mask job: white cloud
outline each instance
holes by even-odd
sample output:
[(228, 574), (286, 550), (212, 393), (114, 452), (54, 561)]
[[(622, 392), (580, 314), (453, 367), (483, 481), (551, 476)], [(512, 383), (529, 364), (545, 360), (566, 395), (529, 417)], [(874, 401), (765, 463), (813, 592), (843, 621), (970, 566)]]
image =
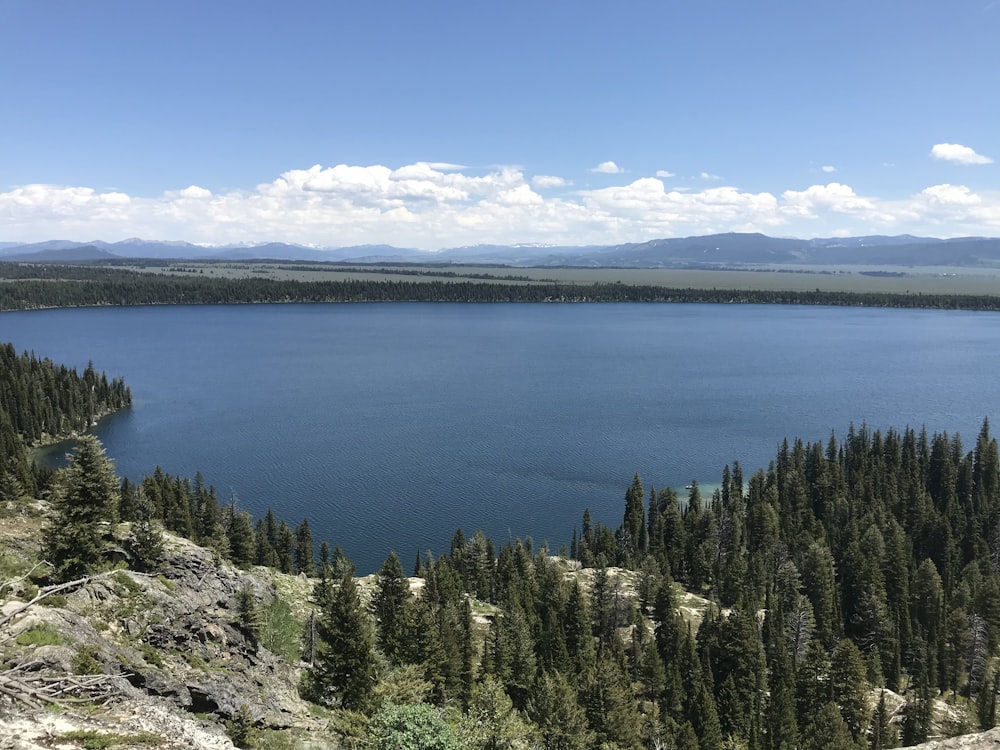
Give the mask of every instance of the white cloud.
[(807, 215), (814, 215), (816, 209), (822, 208), (845, 213), (860, 211), (869, 211), (874, 209), (874, 205), (870, 200), (857, 196), (849, 186), (836, 182), (825, 185), (813, 185), (803, 191), (785, 191), (782, 195), (786, 205), (794, 211), (803, 211)]
[(993, 162), (992, 158), (976, 153), (972, 148), (959, 144), (941, 143), (933, 146), (930, 153), (933, 158), (960, 164), (973, 165), (978, 165), (989, 164)]
[(31, 184), (0, 191), (0, 239), (25, 242), (52, 239), (119, 239), (136, 236), (218, 244), (272, 239), (326, 247), (373, 243), (430, 249), (480, 243), (600, 244), (730, 231), (759, 231), (787, 236), (811, 237), (837, 234), (1000, 235), (1000, 191), (975, 191), (964, 185), (938, 184), (919, 190), (908, 197), (890, 199), (860, 194), (840, 181), (772, 192), (749, 192), (717, 183), (692, 189), (667, 189), (661, 177), (646, 177), (600, 188), (545, 193), (543, 188), (569, 185), (561, 178), (541, 174), (529, 179), (519, 167), (498, 167), (485, 171), (443, 169), (429, 161), (393, 167), (381, 165), (341, 165), (290, 170), (255, 188), (214, 193), (195, 184), (155, 196), (131, 196), (119, 191), (99, 191), (90, 187)]
[(919, 195), (932, 203), (940, 205), (963, 206), (979, 206), (983, 200), (966, 187), (947, 184), (940, 184), (924, 189)]
[(657, 170), (655, 174), (656, 177), (665, 179), (670, 178), (676, 176), (675, 173), (671, 172), (667, 170)]
[(836, 167), (835, 167), (831, 165), (825, 165), (821, 167), (821, 169), (824, 173), (833, 173), (837, 171)]
[(909, 202), (907, 209), (929, 228), (928, 234), (940, 236), (975, 235), (997, 236), (1000, 232), (1000, 192), (977, 193), (963, 185), (939, 184), (924, 189)]
[(736, 188), (728, 187), (713, 188), (697, 193), (667, 192), (661, 180), (654, 178), (642, 178), (627, 185), (590, 191), (583, 196), (584, 205), (591, 209), (594, 216), (610, 216), (618, 228), (628, 231), (627, 237), (659, 237), (680, 234), (696, 234), (724, 231), (735, 224), (756, 223), (762, 225), (773, 225), (780, 222), (774, 212), (777, 200), (768, 193), (753, 194), (739, 192)]
[(523, 184), (511, 189), (502, 191), (495, 196), (495, 201), (499, 204), (507, 206), (520, 206), (539, 205), (544, 202), (541, 196), (533, 191), (527, 184)]
[(597, 166), (589, 170), (594, 173), (609, 174), (622, 174), (625, 170), (619, 166), (613, 161), (609, 160), (601, 163)]
[(201, 199), (210, 198), (213, 194), (208, 190), (195, 185), (192, 185), (178, 192), (181, 197), (195, 199)]
[(535, 187), (543, 189), (568, 186), (572, 183), (563, 178), (558, 176), (542, 175), (537, 175), (532, 178), (532, 183)]
[(704, 171), (699, 174), (699, 178), (703, 180), (710, 181), (716, 181), (722, 178), (718, 175)]
[(425, 164), (435, 170), (445, 172), (466, 170), (466, 166), (447, 162), (421, 162), (421, 164)]

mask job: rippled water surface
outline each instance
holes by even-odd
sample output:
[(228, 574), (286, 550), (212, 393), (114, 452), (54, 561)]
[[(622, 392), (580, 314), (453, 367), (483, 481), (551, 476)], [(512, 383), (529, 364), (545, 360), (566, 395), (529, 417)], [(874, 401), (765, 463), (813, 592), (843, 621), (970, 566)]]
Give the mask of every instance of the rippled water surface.
[(697, 305), (586, 305), (376, 304), (79, 309), (0, 314), (0, 340), (81, 369), (90, 360), (110, 375), (123, 375), (134, 391), (134, 408), (102, 422), (97, 431), (121, 474), (137, 478), (159, 465), (173, 474), (192, 475), (199, 469), (224, 499), (234, 496), (257, 516), (269, 506), (293, 524), (308, 516), (317, 536), (341, 545), (362, 571), (371, 571), (395, 548), (408, 566), (419, 549), (445, 550), (456, 527), (481, 528), (498, 540), (529, 535), (556, 548), (569, 540), (585, 506), (606, 523), (618, 525), (625, 488), (638, 471), (647, 487), (717, 482), (724, 463), (740, 460), (747, 474), (768, 462), (784, 436), (820, 441), (863, 421), (875, 427), (926, 425), (929, 431), (960, 431), (970, 447), (984, 416), (995, 417), (1000, 391), (1000, 318), (997, 314), (809, 307)]

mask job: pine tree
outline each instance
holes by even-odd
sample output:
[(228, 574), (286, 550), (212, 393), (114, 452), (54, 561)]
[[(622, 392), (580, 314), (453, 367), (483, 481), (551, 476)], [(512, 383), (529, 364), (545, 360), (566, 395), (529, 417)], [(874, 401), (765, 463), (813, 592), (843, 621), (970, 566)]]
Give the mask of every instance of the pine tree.
[(680, 666), (681, 684), (686, 687), (682, 700), (682, 727), (685, 722), (694, 729), (702, 750), (716, 750), (722, 746), (722, 730), (716, 702), (696, 650), (695, 639), (689, 629), (681, 635), (680, 650)]
[(478, 750), (510, 750), (530, 747), (533, 733), (532, 728), (520, 715), (505, 692), (502, 685), (492, 677), (486, 676), (473, 690), (469, 709), (461, 727), (464, 741), (461, 746)]
[(473, 629), (473, 616), (471, 599), (466, 599), (461, 609), (459, 636), (459, 650), (458, 697), (463, 709), (467, 710), (471, 697), (475, 677), (474, 670), (474, 659), (476, 651)]
[(689, 694), (688, 690), (695, 690), (694, 686), (685, 687), (682, 660), (685, 652), (681, 648), (687, 645), (682, 641), (681, 618), (677, 613), (673, 593), (673, 584), (668, 577), (660, 587), (654, 607), (654, 619), (656, 623), (654, 638), (657, 650), (664, 672), (660, 698), (661, 710), (665, 716), (676, 719), (682, 717), (682, 703), (684, 696)]
[(765, 666), (763, 649), (754, 613), (738, 607), (726, 618), (714, 623), (704, 622), (699, 630), (698, 639), (701, 650), (708, 657), (723, 736), (733, 735), (754, 747), (761, 724), (765, 683)]
[(586, 750), (592, 746), (593, 734), (589, 728), (586, 714), (578, 701), (577, 693), (570, 682), (562, 673), (554, 671), (544, 671), (537, 679), (529, 701), (528, 714), (538, 728), (541, 738), (542, 747), (546, 750)]
[(263, 628), (263, 616), (253, 588), (246, 584), (237, 591), (236, 598), (236, 605), (237, 617), (234, 625), (243, 632), (254, 653), (258, 648)]
[(278, 560), (278, 567), (281, 572), (286, 573), (292, 573), (294, 566), (292, 558), (296, 543), (295, 535), (283, 519), (278, 525), (277, 536), (277, 540), (274, 545)]
[(596, 649), (592, 631), (591, 613), (588, 598), (579, 583), (573, 583), (570, 587), (566, 606), (565, 641), (568, 658), (576, 674), (583, 676), (588, 674), (594, 669), (596, 658)]
[(633, 569), (646, 551), (648, 538), (644, 514), (644, 492), (640, 478), (637, 473), (625, 495), (625, 508), (623, 522), (618, 531), (617, 538), (618, 554), (617, 559), (620, 566)]
[(586, 688), (584, 699), (587, 716), (599, 742), (616, 744), (622, 748), (636, 749), (641, 747), (640, 716), (627, 679), (618, 660), (612, 655), (611, 649), (605, 648), (599, 652), (596, 673)]
[(904, 746), (915, 745), (926, 741), (930, 732), (932, 715), (932, 698), (930, 689), (923, 675), (918, 674), (916, 678), (916, 684), (904, 707), (902, 729), (902, 742)]
[[(768, 667), (768, 689), (769, 698), (766, 715), (766, 744), (769, 750), (794, 750), (797, 746), (797, 728), (795, 712), (795, 699), (793, 661), (785, 628), (786, 618), (783, 609), (782, 595), (773, 596), (767, 596), (768, 605), (764, 623), (763, 636)], [(784, 598), (794, 604), (800, 597), (795, 586)]]
[(386, 559), (378, 575), (378, 589), (373, 600), (376, 623), (377, 644), (384, 654), (394, 663), (401, 663), (408, 647), (404, 637), (406, 630), (407, 603), (410, 598), (410, 587), (398, 557), (393, 550)]
[[(678, 725), (671, 721), (673, 730), (670, 734), (672, 739), (672, 746), (673, 750), (715, 750), (721, 746), (721, 744), (707, 745), (700, 742), (698, 738), (695, 730), (690, 722), (685, 721)], [(726, 747), (739, 747), (735, 742)]]
[(254, 718), (250, 708), (246, 703), (242, 703), (232, 716), (230, 720), (226, 722), (226, 732), (228, 737), (237, 748), (256, 748), (255, 740), (257, 733), (254, 727)]
[(294, 555), (295, 571), (311, 577), (315, 575), (314, 554), (314, 541), (308, 519), (304, 519), (295, 530), (295, 544)]
[(99, 440), (91, 435), (84, 435), (79, 441), (52, 501), (53, 515), (44, 535), (45, 554), (54, 567), (54, 577), (64, 582), (94, 571), (103, 561), (103, 538), (106, 526), (115, 522), (119, 501), (120, 486), (112, 462), (107, 456)]
[(996, 710), (996, 698), (997, 692), (1000, 687), (1000, 672), (997, 672), (995, 676), (985, 679), (978, 695), (977, 700), (977, 717), (980, 729), (984, 731), (991, 729), (995, 726), (996, 722), (995, 718)]
[[(504, 610), (493, 622), (490, 634), (491, 641), (488, 645), (490, 649), (489, 659), (490, 671), (502, 684), (516, 706), (520, 709), (526, 706), (528, 697), (536, 674), (536, 661), (533, 641), (524, 611), (518, 604)], [(484, 663), (488, 657), (484, 654)]]
[(842, 717), (856, 743), (862, 740), (870, 714), (870, 707), (868, 703), (868, 689), (865, 666), (861, 653), (853, 642), (845, 639), (840, 642), (834, 650), (831, 658), (830, 681), (833, 696), (840, 708)]
[(885, 691), (881, 690), (879, 701), (873, 713), (869, 733), (869, 750), (888, 750), (897, 746), (898, 740), (896, 729), (891, 722), (891, 718), (885, 700)]
[(254, 549), (253, 560), (254, 564), (269, 567), (277, 568), (279, 564), (277, 553), (269, 537), (266, 518), (258, 520), (254, 526)]
[[(246, 511), (237, 511), (234, 505), (229, 505), (226, 515), (225, 541), (228, 546), (230, 557), (234, 564), (243, 568), (247, 568), (254, 562), (255, 554), (255, 537), (251, 522), (250, 514)], [(223, 541), (219, 539), (220, 547)]]
[(368, 617), (362, 606), (356, 583), (351, 575), (344, 575), (329, 597), (317, 627), (320, 643), (319, 653), (312, 672), (312, 694), (321, 702), (356, 711), (363, 711), (370, 705), (375, 682), (375, 661), (372, 631)]
[(842, 631), (836, 616), (837, 598), (834, 560), (829, 548), (821, 542), (814, 542), (807, 548), (802, 572), (805, 592), (812, 606), (815, 622), (815, 633), (827, 648), (832, 648), (836, 641), (837, 635)]
[(433, 603), (424, 595), (413, 601), (407, 608), (406, 631), (401, 633), (399, 639), (399, 648), (404, 652), (406, 662), (423, 667), (423, 678), (431, 687), (431, 701), (440, 705), (446, 698), (445, 686), (448, 681), (449, 669), (448, 654), (443, 643), (441, 623), (439, 621), (441, 606)]
[(155, 569), (162, 560), (164, 553), (163, 537), (158, 524), (153, 517), (153, 507), (140, 487), (135, 490), (135, 504), (136, 516), (132, 523), (131, 533), (128, 544), (130, 552), (132, 556), (131, 567), (137, 570), (147, 572)]
[(801, 746), (803, 750), (858, 750), (858, 746), (844, 721), (836, 704), (831, 702), (824, 705), (806, 726), (802, 736), (803, 741)]
[(355, 567), (353, 563), (344, 552), (339, 545), (336, 545), (333, 552), (331, 563), (332, 577), (338, 579), (348, 576), (354, 577), (355, 572)]

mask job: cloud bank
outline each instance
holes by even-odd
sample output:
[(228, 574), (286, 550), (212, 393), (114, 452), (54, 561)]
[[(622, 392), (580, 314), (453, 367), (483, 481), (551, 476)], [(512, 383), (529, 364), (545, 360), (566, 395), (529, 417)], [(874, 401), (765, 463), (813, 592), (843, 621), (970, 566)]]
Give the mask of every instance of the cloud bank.
[(485, 243), (604, 244), (731, 231), (757, 231), (793, 237), (907, 233), (933, 236), (1000, 235), (1000, 191), (975, 191), (963, 185), (941, 184), (928, 186), (901, 200), (859, 194), (850, 186), (836, 181), (773, 192), (750, 192), (717, 183), (695, 190), (668, 189), (660, 176), (646, 176), (601, 188), (572, 190), (570, 181), (553, 175), (527, 176), (522, 168), (500, 167), (482, 172), (452, 164), (420, 162), (398, 167), (345, 165), (290, 170), (252, 189), (216, 193), (196, 184), (148, 197), (78, 186), (35, 184), (19, 186), (0, 193), (0, 241), (86, 240), (98, 238), (113, 241), (135, 236), (209, 244), (280, 241), (328, 247), (381, 243), (426, 249)]

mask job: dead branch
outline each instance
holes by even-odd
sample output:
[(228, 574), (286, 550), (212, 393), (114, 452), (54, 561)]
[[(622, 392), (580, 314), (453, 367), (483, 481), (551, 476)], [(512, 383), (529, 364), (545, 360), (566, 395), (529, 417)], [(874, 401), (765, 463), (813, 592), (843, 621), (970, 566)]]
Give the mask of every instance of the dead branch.
[(16, 608), (9, 613), (0, 617), (0, 629), (11, 622), (20, 614), (36, 604), (50, 596), (82, 586), (94, 580), (106, 577), (111, 574), (118, 571), (108, 571), (106, 572), (81, 578), (67, 582), (44, 587), (39, 589), (38, 594), (30, 601)]
[(115, 697), (119, 692), (113, 681), (117, 679), (114, 675), (79, 676), (71, 675), (55, 676), (36, 673), (18, 673), (18, 667), (0, 674), (0, 694), (33, 708), (41, 708), (44, 704), (67, 706), (89, 703), (103, 704)]
[(19, 577), (8, 580), (0, 583), (0, 594), (2, 594), (6, 589), (26, 580), (33, 574), (36, 569), (44, 565), (51, 567), (53, 566), (48, 561), (42, 560), (34, 565), (27, 573)]

